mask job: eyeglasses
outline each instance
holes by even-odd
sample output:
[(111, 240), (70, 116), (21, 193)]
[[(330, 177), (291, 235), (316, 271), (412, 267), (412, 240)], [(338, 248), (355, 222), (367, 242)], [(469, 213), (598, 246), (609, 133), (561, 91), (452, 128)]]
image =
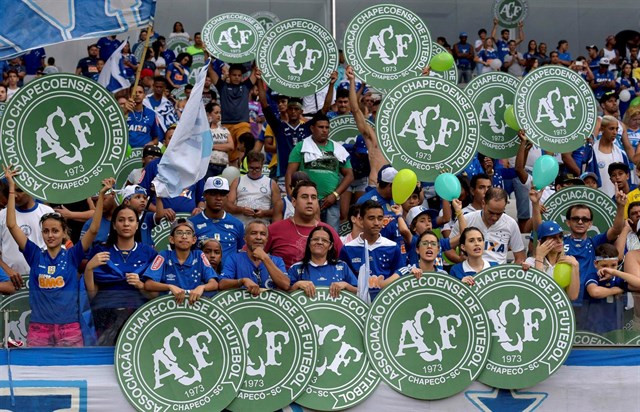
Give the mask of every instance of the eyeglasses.
[(421, 244), (419, 245), (429, 247), (434, 247), (438, 246), (438, 242), (434, 241), (423, 241), (419, 243)]
[(592, 219), (593, 218), (572, 216), (570, 219), (572, 222), (576, 223), (580, 223), (582, 222), (587, 223), (592, 221)]
[(321, 238), (312, 238), (310, 241), (313, 243), (330, 244), (331, 244), (331, 241), (329, 239)]
[(175, 237), (189, 237), (193, 235), (193, 232), (189, 230), (185, 230), (187, 231), (175, 231), (174, 234)]

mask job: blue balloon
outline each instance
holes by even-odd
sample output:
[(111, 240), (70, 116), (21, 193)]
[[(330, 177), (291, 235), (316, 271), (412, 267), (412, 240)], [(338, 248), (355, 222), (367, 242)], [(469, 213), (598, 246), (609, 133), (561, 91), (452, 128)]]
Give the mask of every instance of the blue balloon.
[(559, 172), (559, 165), (557, 160), (553, 157), (549, 155), (542, 155), (535, 161), (533, 169), (533, 183), (535, 188), (539, 190), (554, 182)]
[(439, 175), (436, 179), (434, 183), (436, 193), (443, 199), (450, 201), (459, 197), (461, 193), (461, 186), (459, 181), (457, 177), (450, 173), (444, 173)]

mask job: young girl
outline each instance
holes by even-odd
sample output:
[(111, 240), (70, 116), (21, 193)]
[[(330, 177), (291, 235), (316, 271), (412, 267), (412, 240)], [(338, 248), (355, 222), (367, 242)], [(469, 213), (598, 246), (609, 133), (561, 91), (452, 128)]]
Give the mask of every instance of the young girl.
[(381, 288), (384, 288), (394, 281), (405, 275), (410, 273), (419, 279), (422, 275), (423, 272), (434, 272), (447, 274), (447, 272), (441, 269), (436, 266), (436, 260), (440, 252), (440, 241), (437, 236), (433, 231), (428, 229), (419, 235), (416, 248), (418, 253), (418, 265), (409, 265), (398, 270), (391, 276), (383, 281)]
[(11, 168), (3, 167), (9, 188), (9, 195), (7, 207), (7, 227), (30, 267), (30, 285), (29, 301), (32, 312), (27, 337), (27, 346), (83, 346), (83, 337), (80, 324), (79, 291), (80, 290), (78, 269), (99, 230), (105, 193), (113, 187), (114, 179), (105, 179), (102, 184), (93, 218), (92, 224), (79, 243), (67, 250), (62, 248), (62, 241), (66, 232), (66, 222), (59, 213), (44, 214), (40, 220), (46, 250), (42, 250), (26, 236), (16, 222), (15, 193), (16, 187), (13, 178), (17, 173)]
[(199, 248), (204, 254), (214, 271), (219, 274), (222, 272), (222, 248), (221, 244), (218, 240), (209, 238), (204, 238), (198, 242)]
[(144, 290), (144, 283), (140, 280), (140, 276), (151, 263), (157, 254), (151, 246), (140, 243), (140, 233), (138, 223), (138, 214), (134, 209), (126, 205), (120, 205), (115, 209), (107, 242), (92, 249), (92, 255), (85, 269), (85, 282), (87, 291), (90, 298), (99, 345), (111, 346), (115, 344), (119, 332), (124, 323), (132, 313), (154, 295)]
[(468, 227), (460, 233), (460, 246), (461, 250), (467, 258), (464, 262), (454, 265), (451, 270), (450, 274), (454, 276), (470, 286), (474, 284), (474, 276), (479, 272), (490, 267), (498, 265), (497, 263), (484, 260), (482, 257), (484, 249), (484, 235), (477, 227)]

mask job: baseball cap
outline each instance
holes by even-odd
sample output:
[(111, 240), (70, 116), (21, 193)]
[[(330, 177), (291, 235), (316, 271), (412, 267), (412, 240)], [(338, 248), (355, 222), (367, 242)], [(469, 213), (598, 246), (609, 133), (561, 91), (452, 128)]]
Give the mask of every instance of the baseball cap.
[(206, 193), (208, 191), (218, 191), (229, 192), (229, 184), (227, 179), (223, 177), (217, 176), (215, 177), (210, 177), (206, 180), (203, 191)]
[(149, 145), (144, 147), (143, 152), (143, 158), (149, 156), (160, 157), (162, 156), (162, 152), (161, 148), (157, 145)]
[(596, 180), (597, 181), (598, 179), (596, 174), (592, 172), (584, 172), (580, 177), (583, 181), (587, 178), (590, 177)]
[(356, 140), (354, 147), (355, 151), (355, 153), (360, 154), (367, 154), (368, 152), (364, 138), (360, 135), (359, 135)]
[(599, 50), (597, 46), (593, 44), (586, 46), (586, 50), (595, 49), (597, 51)]
[(460, 32), (459, 37), (468, 37), (467, 33), (465, 32)]
[(436, 226), (436, 220), (438, 216), (438, 212), (434, 209), (427, 208), (423, 206), (416, 206), (411, 208), (407, 214), (406, 218), (406, 222), (407, 226), (411, 226), (411, 223), (420, 216), (424, 214), (429, 214), (431, 220), (434, 227)]
[(297, 106), (301, 108), (302, 108), (303, 104), (303, 103), (302, 99), (295, 97), (290, 97), (288, 101), (288, 106)]
[(625, 163), (619, 162), (612, 162), (608, 167), (608, 172), (609, 176), (616, 170), (622, 170), (624, 173), (629, 174), (630, 170), (629, 166)]
[(147, 77), (152, 77), (154, 76), (154, 72), (150, 69), (146, 68), (142, 70), (141, 73), (140, 77), (141, 79)]
[(562, 173), (564, 174), (559, 174), (555, 181), (556, 186), (557, 185), (562, 184), (583, 185), (584, 185), (584, 181), (579, 177), (578, 177), (571, 173)]
[(391, 166), (392, 165), (387, 164), (380, 168), (378, 172), (377, 181), (380, 182), (388, 183), (392, 183), (394, 179), (398, 172), (396, 169)]
[(537, 233), (537, 239), (541, 239), (545, 237), (552, 236), (563, 233), (563, 231), (559, 224), (553, 221), (544, 221), (538, 226)]
[(600, 65), (609, 65), (610, 63), (610, 62), (609, 58), (605, 57), (602, 57), (599, 62)]
[(140, 194), (147, 196), (147, 192), (146, 189), (139, 185), (131, 185), (127, 186), (121, 191), (122, 201), (123, 202), (133, 196), (133, 195)]
[(192, 222), (189, 220), (185, 218), (176, 218), (174, 222), (171, 224), (170, 235), (173, 235), (174, 231), (180, 226), (185, 226), (189, 227), (195, 234), (195, 228)]

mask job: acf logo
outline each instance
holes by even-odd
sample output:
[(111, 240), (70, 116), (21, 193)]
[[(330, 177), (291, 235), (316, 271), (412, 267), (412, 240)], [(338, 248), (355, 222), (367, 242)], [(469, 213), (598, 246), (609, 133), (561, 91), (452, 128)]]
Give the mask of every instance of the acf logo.
[(419, 74), (423, 68), (427, 66), (433, 52), (433, 47), (429, 31), (418, 15), (405, 8), (390, 4), (385, 4), (370, 7), (357, 14), (349, 24), (345, 33), (345, 56), (350, 65), (352, 65), (357, 76), (377, 88), (390, 89), (400, 81)]
[(503, 265), (485, 270), (475, 276), (474, 291), (480, 300), (489, 317), (491, 326), (491, 348), (488, 361), (484, 371), (477, 379), (481, 382), (497, 388), (508, 389), (519, 389), (532, 386), (546, 379), (560, 367), (570, 352), (575, 332), (575, 321), (571, 303), (563, 289), (558, 286), (551, 276), (535, 269), (524, 271), (520, 265)]
[(478, 114), (480, 129), (480, 136), (478, 151), (487, 156), (494, 158), (508, 158), (516, 155), (519, 147), (519, 140), (517, 136), (517, 131), (508, 127), (504, 119), (504, 113), (508, 106), (513, 103), (517, 87), (521, 80), (509, 74), (500, 72), (489, 72), (473, 78), (465, 87), (464, 91), (471, 101)]
[(498, 19), (502, 27), (509, 28), (517, 27), (518, 23), (522, 21), (526, 18), (528, 11), (528, 5), (527, 0), (496, 0), (494, 4), (494, 17)]
[(364, 342), (364, 323), (369, 307), (354, 294), (344, 291), (336, 298), (331, 298), (328, 287), (317, 287), (315, 297), (311, 298), (301, 291), (294, 292), (292, 296), (308, 313), (318, 338), (318, 357), (312, 379), (302, 395), (295, 402), (312, 410), (339, 410), (352, 407), (366, 399), (376, 388), (380, 379), (378, 375), (373, 369), (370, 361), (367, 357)]
[(571, 152), (584, 144), (586, 138), (590, 136), (594, 130), (597, 114), (597, 106), (595, 97), (587, 82), (577, 73), (567, 68), (560, 66), (546, 66), (534, 70), (521, 81), (516, 91), (514, 103), (514, 111), (519, 125), (526, 130), (529, 138), (532, 142), (547, 151), (558, 153)]
[(383, 155), (398, 170), (408, 168), (415, 170), (420, 181), (433, 181), (444, 170), (455, 174), (460, 172), (470, 163), (478, 145), (478, 122), (474, 107), (464, 93), (456, 86), (444, 80), (432, 77), (421, 77), (408, 80), (400, 84), (387, 94), (383, 100), (376, 121), (376, 129)]
[[(0, 313), (8, 312), (9, 321), (6, 325), (4, 321), (0, 325), (0, 336), (7, 336), (15, 340), (27, 343), (27, 335), (31, 311), (29, 303), (29, 288), (30, 286), (29, 275), (22, 275), (22, 279), (25, 286), (12, 295), (3, 296), (0, 302)], [(5, 332), (5, 326), (8, 330)]]
[(265, 31), (266, 31), (272, 28), (274, 24), (280, 22), (279, 17), (273, 13), (268, 11), (259, 11), (252, 14), (251, 16), (261, 24)]
[(110, 93), (100, 85), (84, 77), (66, 74), (56, 74), (43, 77), (27, 84), (8, 103), (0, 125), (2, 136), (0, 140), (0, 153), (5, 163), (13, 165), (21, 172), (16, 178), (18, 185), (34, 197), (56, 203), (67, 203), (87, 198), (94, 194), (103, 179), (115, 175), (119, 169), (125, 154), (128, 140), (126, 124), (120, 108)]
[(226, 408), (232, 411), (257, 410), (277, 410), (288, 405), (302, 393), (312, 377), (317, 354), (317, 339), (308, 316), (303, 308), (287, 294), (271, 290), (262, 292), (256, 298), (242, 290), (234, 290), (216, 294), (212, 301), (220, 306), (224, 312), (228, 314), (241, 332), (243, 342), (246, 348), (246, 374), (237, 398)]
[(479, 300), (467, 286), (451, 276), (430, 272), (417, 279), (412, 276), (406, 276), (384, 288), (373, 302), (366, 322), (365, 337), (368, 355), (381, 378), (398, 392), (417, 399), (439, 399), (451, 396), (463, 390), (481, 373), (489, 353), (489, 324), (486, 313)]
[(226, 13), (217, 16), (208, 21), (204, 26), (202, 30), (202, 37), (208, 51), (218, 58), (229, 63), (243, 63), (255, 59), (258, 41), (265, 33), (265, 30), (261, 24), (251, 16), (239, 13)]
[(119, 384), (128, 401), (138, 410), (222, 410), (234, 399), (240, 388), (245, 372), (245, 347), (239, 332), (227, 313), (207, 299), (200, 300), (191, 305), (185, 302), (179, 306), (171, 295), (152, 300), (144, 305), (131, 316), (121, 331), (116, 346), (115, 354), (116, 372)]
[(617, 208), (616, 203), (602, 191), (583, 186), (577, 186), (575, 187), (566, 187), (555, 193), (545, 201), (546, 212), (544, 214), (544, 219), (557, 222), (565, 231), (569, 230), (566, 220), (566, 213), (569, 207), (576, 205), (586, 205), (591, 209), (593, 220), (588, 232), (588, 237), (607, 232), (608, 228), (612, 227)]
[[(159, 224), (153, 227), (151, 232), (151, 236), (157, 251), (170, 250), (170, 243), (169, 239), (171, 224), (167, 219), (163, 219)], [(182, 218), (187, 219), (192, 216), (187, 213), (176, 213), (176, 219)]]
[(291, 19), (276, 24), (261, 38), (257, 52), (258, 65), (262, 70), (262, 76), (271, 88), (281, 93), (291, 96), (301, 97), (313, 94), (325, 87), (331, 74), (337, 67), (337, 46), (331, 34), (322, 26), (310, 20), (298, 19)]

